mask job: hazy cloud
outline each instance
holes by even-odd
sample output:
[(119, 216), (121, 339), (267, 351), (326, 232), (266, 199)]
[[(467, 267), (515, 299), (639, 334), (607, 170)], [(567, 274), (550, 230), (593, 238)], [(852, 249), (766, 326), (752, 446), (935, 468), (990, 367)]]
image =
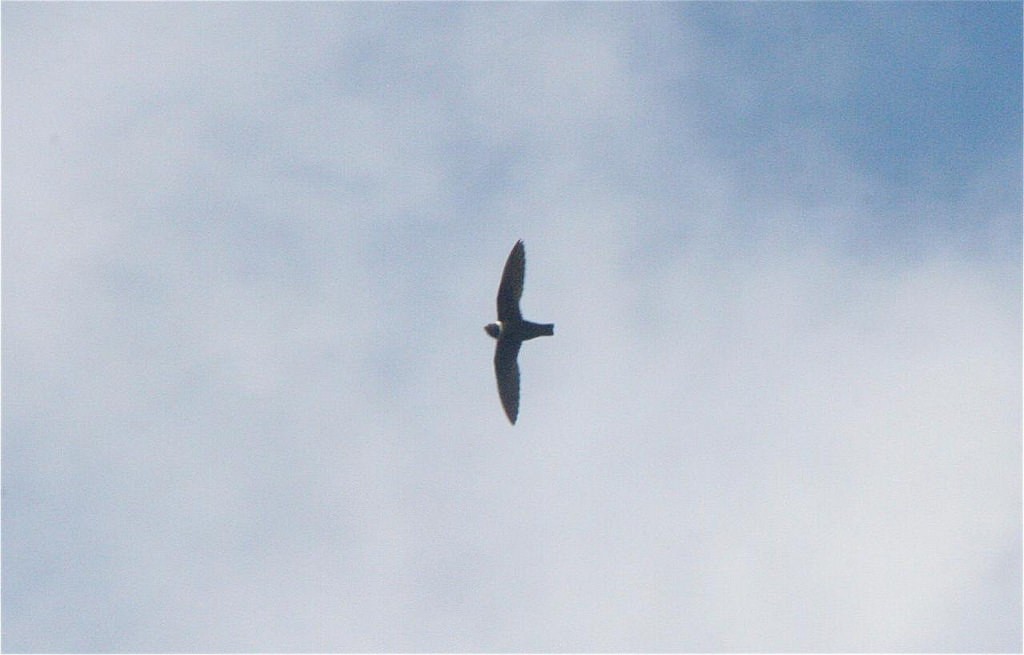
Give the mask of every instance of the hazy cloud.
[[(865, 5), (17, 4), (3, 5), (4, 149), (3, 633), (5, 650), (143, 651), (542, 650), (1018, 650), (1021, 644), (1021, 115), (1020, 14), (1015, 4)], [(520, 424), (507, 426), (494, 388), (488, 323), (504, 257), (517, 237), (527, 242), (526, 316), (556, 323), (556, 336), (524, 346)], [(1018, 46), (995, 52), (992, 29)]]

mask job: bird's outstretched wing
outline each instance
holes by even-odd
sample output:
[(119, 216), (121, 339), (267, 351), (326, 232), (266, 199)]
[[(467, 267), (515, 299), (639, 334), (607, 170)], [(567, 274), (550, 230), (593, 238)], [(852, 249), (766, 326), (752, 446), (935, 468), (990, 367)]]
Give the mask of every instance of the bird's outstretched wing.
[(497, 312), (499, 321), (506, 321), (521, 320), (521, 314), (519, 306), (519, 301), (523, 291), (525, 271), (525, 249), (521, 239), (514, 246), (509, 255), (505, 264), (497, 297)]
[(494, 360), (495, 371), (499, 395), (506, 414), (511, 423), (515, 424), (518, 412), (520, 389), (520, 377), (517, 356), (522, 342), (514, 339), (499, 339), (497, 343)]

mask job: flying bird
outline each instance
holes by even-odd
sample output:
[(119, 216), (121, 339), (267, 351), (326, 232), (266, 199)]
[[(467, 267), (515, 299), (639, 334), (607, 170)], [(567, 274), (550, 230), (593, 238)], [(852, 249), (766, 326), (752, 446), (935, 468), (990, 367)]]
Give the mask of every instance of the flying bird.
[(525, 271), (525, 251), (523, 242), (519, 239), (512, 249), (505, 264), (497, 296), (497, 322), (486, 325), (484, 330), (497, 341), (494, 359), (494, 365), (499, 395), (508, 420), (514, 425), (518, 414), (520, 390), (520, 377), (517, 358), (522, 342), (541, 336), (553, 336), (555, 324), (540, 324), (525, 320), (522, 316), (519, 303), (523, 290)]

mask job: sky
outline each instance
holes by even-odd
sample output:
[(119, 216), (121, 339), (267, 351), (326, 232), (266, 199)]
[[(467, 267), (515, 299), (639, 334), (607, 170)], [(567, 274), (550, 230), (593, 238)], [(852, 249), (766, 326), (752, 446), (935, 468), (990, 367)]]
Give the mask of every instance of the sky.
[[(1022, 139), (1021, 3), (2, 3), (2, 646), (6, 652), (439, 651), (1019, 651), (1022, 646), (1021, 429)], [(555, 336), (524, 344), (519, 424), (507, 423), (495, 389), (489, 323), (504, 259), (518, 238), (526, 243), (525, 317), (555, 324)]]

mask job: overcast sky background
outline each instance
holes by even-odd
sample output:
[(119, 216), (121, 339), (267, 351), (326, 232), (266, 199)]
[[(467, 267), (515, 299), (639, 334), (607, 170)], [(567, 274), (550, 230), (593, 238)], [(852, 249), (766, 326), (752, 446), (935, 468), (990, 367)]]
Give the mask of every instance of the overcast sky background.
[[(981, 651), (1021, 649), (1021, 4), (923, 4), (3, 4), (3, 646), (6, 651), (886, 650)], [(526, 317), (556, 324), (556, 336), (523, 347), (520, 424), (509, 426), (495, 391), (489, 323), (503, 261), (517, 238), (527, 243)]]

